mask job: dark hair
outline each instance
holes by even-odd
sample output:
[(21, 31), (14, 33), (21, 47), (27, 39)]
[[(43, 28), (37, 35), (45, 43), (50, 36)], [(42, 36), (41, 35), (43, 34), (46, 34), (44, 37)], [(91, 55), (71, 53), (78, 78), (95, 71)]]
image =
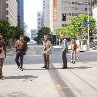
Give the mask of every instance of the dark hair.
[(46, 36), (48, 37), (48, 35), (43, 35)]
[(20, 35), (20, 37), (25, 37), (22, 35)]

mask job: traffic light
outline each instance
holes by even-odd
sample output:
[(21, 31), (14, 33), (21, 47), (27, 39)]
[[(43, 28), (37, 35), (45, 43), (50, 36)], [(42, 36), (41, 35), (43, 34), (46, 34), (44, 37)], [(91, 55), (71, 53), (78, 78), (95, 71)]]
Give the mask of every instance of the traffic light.
[(62, 15), (62, 21), (66, 21), (66, 14), (64, 12)]

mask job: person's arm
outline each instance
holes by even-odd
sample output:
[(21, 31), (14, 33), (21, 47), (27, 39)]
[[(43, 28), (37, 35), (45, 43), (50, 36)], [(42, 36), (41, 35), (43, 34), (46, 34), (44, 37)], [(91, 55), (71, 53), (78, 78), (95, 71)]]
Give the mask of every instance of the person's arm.
[(15, 44), (15, 51), (19, 50), (18, 49), (18, 39)]
[(27, 51), (28, 47), (26, 40), (25, 43), (25, 53)]
[(49, 52), (51, 50), (52, 46), (51, 42), (49, 40), (49, 49), (46, 51)]
[(63, 40), (63, 44), (62, 51), (66, 50), (67, 46), (67, 40), (65, 40), (67, 39)]

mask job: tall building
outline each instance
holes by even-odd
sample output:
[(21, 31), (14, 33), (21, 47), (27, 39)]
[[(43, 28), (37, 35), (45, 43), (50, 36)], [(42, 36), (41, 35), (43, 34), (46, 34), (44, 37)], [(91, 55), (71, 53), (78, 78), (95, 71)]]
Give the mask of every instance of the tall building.
[(11, 25), (12, 26), (17, 26), (17, 4), (16, 0), (0, 0), (0, 19), (7, 20)]
[(41, 29), (42, 25), (42, 14), (40, 10), (38, 13), (37, 11), (37, 30)]
[(17, 0), (18, 8), (18, 13), (17, 18), (18, 16), (18, 26), (23, 29), (24, 29), (24, 0)]
[(97, 0), (92, 0), (92, 12), (93, 16), (96, 20), (97, 23)]
[[(73, 17), (78, 15), (82, 13), (87, 14), (88, 14), (89, 11), (90, 16), (92, 11), (91, 8), (91, 0), (43, 0), (43, 7), (44, 5), (43, 10), (43, 12), (44, 16), (43, 14), (44, 20), (44, 26), (49, 26), (51, 29), (51, 34), (55, 34), (55, 29), (60, 27), (64, 27), (68, 25), (69, 23), (68, 21)], [(50, 22), (47, 21), (49, 20)]]
[(42, 26), (50, 27), (50, 0), (43, 0), (43, 11), (42, 15), (43, 13), (42, 18)]
[(37, 35), (37, 30), (36, 29), (32, 29), (31, 32), (31, 40), (35, 40), (34, 39)]

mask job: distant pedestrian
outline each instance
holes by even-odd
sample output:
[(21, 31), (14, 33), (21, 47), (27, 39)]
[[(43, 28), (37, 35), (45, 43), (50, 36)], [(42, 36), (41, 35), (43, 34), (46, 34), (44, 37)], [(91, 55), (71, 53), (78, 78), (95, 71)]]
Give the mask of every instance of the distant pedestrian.
[(62, 48), (61, 49), (62, 55), (63, 65), (62, 69), (66, 69), (67, 67), (67, 59), (66, 55), (67, 45), (67, 41), (64, 35), (61, 35), (61, 40), (62, 40), (61, 44)]
[(44, 63), (44, 67), (41, 68), (49, 69), (49, 56), (51, 53), (51, 48), (52, 46), (50, 41), (49, 40), (47, 35), (44, 35), (43, 47), (43, 51)]
[(26, 52), (28, 47), (27, 48), (27, 44), (25, 40), (24, 41), (24, 36), (21, 35), (17, 41), (16, 42), (15, 46), (16, 52), (16, 56), (15, 60), (17, 65), (19, 69), (23, 71), (23, 58)]
[(78, 47), (74, 37), (73, 37), (71, 41), (71, 63), (75, 64), (76, 58), (76, 50)]
[(4, 60), (6, 56), (6, 47), (5, 42), (3, 38), (3, 36), (0, 32), (0, 79), (5, 79), (5, 78), (2, 73), (2, 71)]

